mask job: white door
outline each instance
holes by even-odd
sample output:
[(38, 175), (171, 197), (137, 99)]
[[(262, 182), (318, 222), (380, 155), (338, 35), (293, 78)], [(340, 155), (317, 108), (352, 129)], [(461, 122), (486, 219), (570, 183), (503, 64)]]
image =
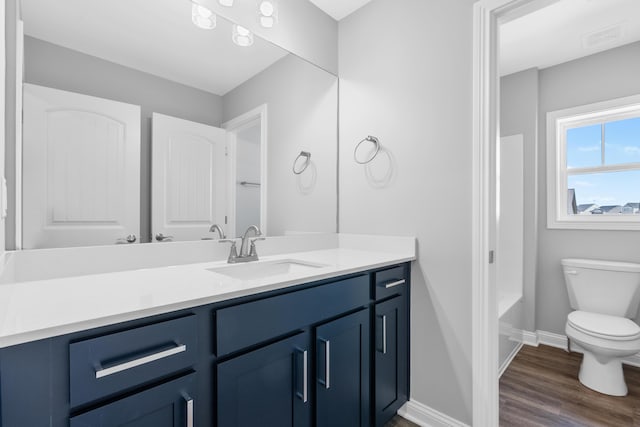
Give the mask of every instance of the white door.
[(126, 236), (134, 236), (139, 239), (140, 225), (140, 106), (29, 84), (24, 84), (23, 161), (23, 249), (100, 245), (131, 242)]
[(226, 210), (226, 163), (225, 159), (226, 131), (215, 127), (173, 117), (154, 113), (152, 120), (152, 232), (155, 241), (170, 240), (198, 240), (208, 236), (208, 228), (215, 223), (224, 227)]

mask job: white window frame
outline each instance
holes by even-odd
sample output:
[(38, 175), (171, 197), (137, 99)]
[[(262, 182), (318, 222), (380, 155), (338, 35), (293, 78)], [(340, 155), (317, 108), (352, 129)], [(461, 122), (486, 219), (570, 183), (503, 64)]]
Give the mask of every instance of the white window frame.
[[(567, 210), (567, 178), (568, 174), (566, 166), (566, 133), (567, 129), (627, 119), (640, 116), (640, 94), (622, 98), (555, 111), (547, 113), (547, 228), (552, 229), (632, 230), (640, 230), (640, 215), (621, 215), (617, 216), (601, 215), (568, 215)], [(603, 165), (595, 167), (572, 168), (572, 172), (580, 173), (640, 170), (640, 162), (611, 165)]]

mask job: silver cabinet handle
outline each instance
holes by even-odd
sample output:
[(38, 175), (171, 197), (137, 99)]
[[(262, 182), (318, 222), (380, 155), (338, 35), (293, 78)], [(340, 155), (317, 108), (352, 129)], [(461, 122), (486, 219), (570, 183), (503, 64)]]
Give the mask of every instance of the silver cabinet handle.
[(180, 345), (173, 348), (159, 352), (120, 364), (107, 368), (96, 369), (95, 373), (96, 379), (111, 375), (120, 372), (139, 366), (164, 358), (186, 351), (186, 345)]
[(156, 241), (162, 242), (163, 241), (172, 241), (174, 237), (172, 236), (164, 236), (163, 233), (157, 233), (155, 237)]
[(319, 340), (324, 344), (325, 350), (325, 376), (324, 381), (320, 380), (320, 384), (324, 384), (326, 390), (330, 388), (330, 342), (331, 341), (320, 338)]
[(387, 353), (387, 321), (386, 323), (387, 317), (388, 316), (384, 315), (382, 317), (382, 324), (383, 344), (382, 353), (385, 354)]
[[(299, 348), (296, 348), (295, 351), (302, 354), (303, 358), (303, 379), (302, 383), (303, 383), (302, 387), (303, 389), (301, 394), (297, 389), (298, 382), (296, 379), (296, 395), (304, 402), (302, 403), (307, 403), (308, 399), (308, 354), (307, 350), (303, 350)], [(295, 362), (296, 370), (296, 375), (298, 371), (297, 363), (298, 360), (296, 356)]]
[(394, 280), (382, 283), (382, 284), (378, 285), (387, 289), (407, 283), (405, 279), (401, 279), (399, 280)]
[(578, 271), (574, 270), (566, 270), (565, 273), (569, 275), (578, 275)]
[(186, 420), (186, 427), (194, 427), (194, 400), (190, 397), (186, 399), (186, 410), (187, 408), (186, 415), (187, 415)]

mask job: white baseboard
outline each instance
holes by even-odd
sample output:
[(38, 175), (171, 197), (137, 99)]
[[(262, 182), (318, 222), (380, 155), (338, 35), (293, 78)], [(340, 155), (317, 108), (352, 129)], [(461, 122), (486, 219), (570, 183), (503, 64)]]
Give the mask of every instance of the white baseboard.
[[(528, 345), (535, 346), (539, 344), (547, 345), (553, 347), (567, 350), (569, 345), (569, 341), (566, 335), (559, 334), (538, 330), (535, 332), (523, 331), (523, 342)], [(640, 353), (629, 357), (622, 360), (622, 363), (628, 365), (636, 367), (640, 367)], [(575, 344), (571, 344), (571, 351), (583, 353), (583, 349)], [(524, 339), (525, 335), (531, 337), (535, 336), (537, 339), (530, 339), (526, 340)], [(535, 340), (536, 344), (532, 344)]]
[(538, 340), (538, 336), (535, 332), (525, 331), (523, 329), (522, 334), (522, 343), (531, 346), (536, 346), (536, 348), (539, 344)]
[(523, 342), (520, 342), (512, 351), (499, 368), (499, 373), (498, 377), (500, 378), (523, 346)]
[(397, 411), (399, 415), (408, 420), (417, 424), (422, 427), (469, 427), (468, 425), (457, 420), (443, 413), (414, 400), (410, 400)]
[(564, 335), (557, 334), (545, 331), (537, 330), (536, 333), (538, 337), (538, 343), (541, 344), (566, 350), (568, 349), (568, 338)]

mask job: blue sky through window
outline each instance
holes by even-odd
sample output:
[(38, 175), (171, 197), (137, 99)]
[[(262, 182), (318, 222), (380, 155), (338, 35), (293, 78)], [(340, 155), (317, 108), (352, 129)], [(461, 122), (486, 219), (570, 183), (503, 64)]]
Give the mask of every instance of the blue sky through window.
[[(576, 201), (578, 205), (593, 203), (601, 206), (610, 205), (622, 205), (640, 202), (640, 170), (592, 173), (584, 174), (571, 174), (571, 168), (597, 167), (602, 165), (602, 125), (598, 124), (576, 128), (569, 129), (566, 136), (567, 166), (569, 170), (568, 187), (575, 189)], [(640, 162), (640, 118), (633, 118), (606, 123), (604, 127), (605, 139), (605, 165)]]

